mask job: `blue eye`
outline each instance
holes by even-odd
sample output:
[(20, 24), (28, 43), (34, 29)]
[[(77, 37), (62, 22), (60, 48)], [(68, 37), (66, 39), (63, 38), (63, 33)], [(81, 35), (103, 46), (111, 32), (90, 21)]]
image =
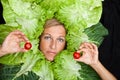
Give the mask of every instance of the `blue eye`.
[(58, 38), (58, 41), (61, 42), (65, 42), (65, 39), (62, 38)]
[(44, 36), (44, 39), (47, 40), (51, 39), (51, 37), (49, 36)]

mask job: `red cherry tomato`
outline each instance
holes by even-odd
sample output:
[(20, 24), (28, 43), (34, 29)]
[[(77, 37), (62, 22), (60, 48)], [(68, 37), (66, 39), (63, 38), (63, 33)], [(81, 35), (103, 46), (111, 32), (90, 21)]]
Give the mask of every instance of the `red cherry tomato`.
[(30, 42), (26, 42), (24, 46), (25, 49), (27, 50), (31, 49), (32, 45)]
[(81, 57), (80, 53), (76, 52), (74, 52), (73, 55), (74, 59), (79, 59)]

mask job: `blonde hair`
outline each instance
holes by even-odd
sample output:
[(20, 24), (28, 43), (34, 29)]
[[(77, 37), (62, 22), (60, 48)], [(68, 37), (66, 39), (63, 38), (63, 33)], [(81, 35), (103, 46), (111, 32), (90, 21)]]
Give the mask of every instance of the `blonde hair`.
[(57, 19), (53, 18), (54, 19), (48, 19), (44, 25), (44, 28), (46, 28), (54, 26), (60, 25), (64, 27), (64, 24), (63, 24), (59, 21)]

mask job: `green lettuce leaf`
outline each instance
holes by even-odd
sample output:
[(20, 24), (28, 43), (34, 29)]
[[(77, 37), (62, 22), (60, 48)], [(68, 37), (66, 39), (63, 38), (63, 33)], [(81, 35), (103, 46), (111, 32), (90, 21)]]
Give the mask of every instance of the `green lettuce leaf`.
[[(41, 56), (40, 56), (36, 54), (32, 54), (28, 53), (28, 55), (26, 52), (27, 56), (25, 58), (24, 64), (22, 66), (19, 72), (18, 72), (14, 78), (16, 78), (22, 75), (23, 74), (25, 74), (29, 72), (27, 71), (31, 71), (36, 62), (40, 59)], [(38, 54), (39, 54), (39, 53), (38, 52)]]
[(79, 47), (82, 42), (90, 42), (94, 43), (98, 46), (100, 46), (100, 45), (102, 42), (105, 36), (108, 35), (108, 30), (100, 23), (98, 23), (88, 28), (85, 28), (84, 31), (80, 32), (82, 31), (78, 28), (76, 28), (70, 29), (70, 30), (67, 34), (67, 38), (66, 36), (67, 42), (67, 50), (71, 51), (75, 51), (78, 50)]
[(35, 74), (39, 76), (39, 80), (54, 80), (53, 68), (52, 67), (52, 62), (45, 60), (45, 58), (38, 60), (32, 70), (34, 73), (37, 73)]
[(73, 53), (75, 52), (71, 52), (69, 51), (65, 50), (59, 54), (58, 55), (55, 59), (53, 66), (54, 72), (55, 80), (101, 80), (97, 73), (93, 70), (90, 66), (83, 63), (78, 62), (73, 59)]
[[(6, 36), (12, 31), (16, 29), (21, 30), (29, 39), (32, 44), (32, 49), (27, 52), (23, 53), (18, 53), (14, 54), (6, 55), (0, 58), (0, 63), (8, 65), (18, 65), (20, 64), (21, 66), (15, 73), (11, 70), (10, 74), (14, 74), (14, 79), (24, 79), (22, 78), (29, 80), (30, 78), (32, 79), (34, 78), (30, 77), (32, 74), (28, 72), (34, 72), (33, 76), (34, 75), (38, 76), (34, 79), (45, 80), (99, 80), (98, 76), (93, 69), (84, 64), (80, 63), (78, 63), (73, 59), (72, 54), (73, 52), (77, 50), (81, 42), (92, 42), (98, 45), (98, 46), (102, 43), (104, 36), (108, 34), (107, 30), (105, 29), (103, 25), (99, 23), (99, 20), (101, 16), (102, 10), (102, 4), (101, 0), (49, 0), (1, 0), (1, 2), (3, 6), (3, 15), (5, 22), (5, 24), (1, 24), (0, 27), (0, 43), (2, 43)], [(52, 18), (56, 18), (61, 22), (65, 24), (65, 27), (67, 31), (67, 37), (66, 35), (67, 45), (67, 49), (63, 50), (58, 56), (57, 55), (55, 61), (51, 62), (48, 61), (44, 58), (43, 53), (40, 52), (38, 48), (39, 44), (39, 37), (43, 30), (43, 26), (46, 20)], [(2, 77), (6, 76), (8, 74), (4, 73), (6, 74), (1, 76)], [(13, 77), (9, 76), (11, 80)], [(25, 75), (28, 78), (24, 78)]]
[(62, 51), (64, 52), (59, 53), (59, 55), (57, 56), (53, 65), (54, 72), (55, 80), (77, 80), (78, 76), (80, 79), (80, 75), (79, 71), (81, 68), (82, 67), (78, 64), (76, 62), (73, 58), (72, 53), (67, 51)]
[(104, 37), (108, 35), (108, 30), (99, 22), (98, 24), (91, 26), (93, 27), (87, 28), (85, 29), (84, 32), (88, 37), (89, 41), (90, 42), (94, 43), (99, 46), (100, 46), (103, 41)]
[[(25, 33), (29, 39), (34, 39), (34, 35), (36, 37), (35, 35), (38, 29), (38, 27), (41, 28), (42, 31), (43, 25), (41, 26), (39, 25), (46, 21), (40, 16), (43, 16), (45, 11), (44, 12), (44, 8), (43, 10), (40, 5), (34, 2), (25, 2), (21, 0), (15, 1), (17, 0), (1, 0), (3, 7), (3, 16), (5, 21), (7, 25), (14, 26), (19, 26), (20, 24), (21, 28), (18, 29), (22, 31)], [(40, 19), (41, 20), (40, 22), (42, 23), (39, 23), (39, 21)], [(41, 33), (40, 31), (39, 36)]]
[[(21, 68), (21, 64), (19, 65), (12, 65), (14, 66), (8, 65), (1, 65), (0, 70), (0, 75), (1, 73), (0, 77), (0, 80), (12, 80), (16, 74), (20, 69)], [(39, 78), (39, 76), (38, 76), (34, 73), (31, 71), (29, 72), (27, 73), (29, 74), (24, 74), (16, 78), (15, 80), (38, 80)]]
[(84, 0), (74, 0), (74, 1), (72, 0), (70, 4), (70, 1), (68, 5), (68, 3), (66, 0), (64, 4), (61, 4), (60, 8), (58, 12), (56, 12), (56, 16), (54, 16), (66, 25), (66, 27), (71, 27), (73, 28), (75, 27), (84, 28), (82, 29), (90, 27), (93, 25), (98, 23), (101, 16), (102, 10), (102, 5), (101, 0), (86, 0), (88, 1)]
[(8, 34), (13, 31), (17, 29), (17, 27), (20, 27), (18, 26), (14, 27), (3, 24), (1, 24), (0, 27), (0, 44), (2, 44), (2, 43)]
[[(82, 80), (97, 80), (101, 80), (100, 76), (96, 73), (97, 72), (93, 70), (90, 66), (80, 62), (77, 63), (81, 65), (81, 70), (79, 70), (80, 74), (80, 75), (82, 78)], [(77, 80), (81, 80), (80, 78)]]

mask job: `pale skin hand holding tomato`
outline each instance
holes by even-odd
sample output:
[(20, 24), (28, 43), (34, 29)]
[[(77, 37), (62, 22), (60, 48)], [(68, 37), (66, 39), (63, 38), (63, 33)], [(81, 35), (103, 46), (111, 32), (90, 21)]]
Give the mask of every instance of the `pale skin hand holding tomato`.
[(16, 31), (11, 32), (6, 38), (0, 48), (0, 56), (2, 56), (8, 54), (12, 54), (18, 52), (24, 52), (28, 51), (24, 48), (21, 48), (20, 45), (21, 42), (26, 42), (24, 43), (29, 42), (28, 38), (24, 35), (26, 34), (24, 34), (20, 31), (18, 30), (14, 30)]
[(85, 42), (80, 45), (82, 46), (80, 46), (78, 51), (76, 52), (81, 53), (82, 52), (83, 53), (81, 57), (79, 59), (75, 59), (76, 61), (80, 61), (85, 63), (91, 65), (97, 64), (98, 60), (98, 49), (96, 45), (92, 43)]
[(74, 59), (77, 61), (82, 62), (89, 65), (98, 73), (102, 80), (117, 80), (106, 68), (102, 65), (98, 58), (98, 49), (96, 45), (92, 43), (85, 42), (80, 45), (82, 46), (80, 46), (78, 51), (77, 52), (77, 53), (81, 53), (82, 52), (83, 53), (82, 56), (81, 55), (79, 59)]

